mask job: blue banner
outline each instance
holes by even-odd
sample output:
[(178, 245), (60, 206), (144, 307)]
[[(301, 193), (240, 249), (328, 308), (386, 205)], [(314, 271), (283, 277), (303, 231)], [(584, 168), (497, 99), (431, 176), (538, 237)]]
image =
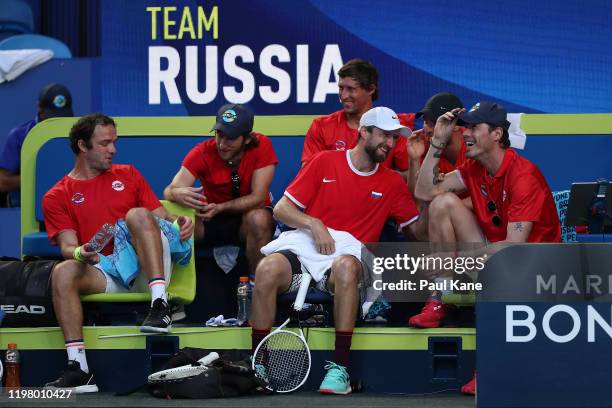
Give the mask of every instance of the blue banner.
[(378, 67), (380, 75), (380, 99), (376, 103), (404, 112), (417, 112), (429, 96), (440, 91), (454, 92), (469, 106), (479, 99), (492, 99), (502, 103), (512, 112), (588, 113), (612, 111), (612, 80), (609, 69), (612, 64), (612, 6), (606, 1), (573, 2), (548, 0), (539, 2), (519, 1), (496, 3), (480, 0), (464, 5), (449, 2), (340, 0), (262, 1), (237, 0), (230, 2), (191, 1), (130, 1), (109, 0), (102, 2), (102, 109), (112, 115), (210, 115), (226, 101), (248, 104), (257, 114), (321, 114), (339, 109), (336, 72), (342, 64), (352, 58), (365, 58)]

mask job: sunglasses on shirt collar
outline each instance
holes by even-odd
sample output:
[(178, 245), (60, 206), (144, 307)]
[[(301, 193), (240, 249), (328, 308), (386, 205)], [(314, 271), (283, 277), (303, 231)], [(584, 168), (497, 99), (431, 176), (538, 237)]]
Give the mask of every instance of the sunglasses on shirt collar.
[(490, 212), (494, 212), (495, 213), (491, 219), (491, 222), (498, 228), (501, 224), (501, 219), (497, 213), (497, 207), (494, 201), (490, 200), (487, 204), (487, 208)]

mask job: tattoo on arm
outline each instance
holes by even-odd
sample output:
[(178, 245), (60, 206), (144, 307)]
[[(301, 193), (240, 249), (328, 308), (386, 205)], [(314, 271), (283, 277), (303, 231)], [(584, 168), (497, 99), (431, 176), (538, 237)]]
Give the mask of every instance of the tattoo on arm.
[(440, 158), (442, 156), (443, 150), (435, 149), (434, 154), (433, 152), (433, 157), (438, 158)]
[(437, 185), (440, 181), (439, 177), (440, 173), (438, 165), (433, 168), (433, 185)]
[(523, 227), (522, 222), (515, 222), (513, 225), (513, 230), (519, 232), (523, 232)]

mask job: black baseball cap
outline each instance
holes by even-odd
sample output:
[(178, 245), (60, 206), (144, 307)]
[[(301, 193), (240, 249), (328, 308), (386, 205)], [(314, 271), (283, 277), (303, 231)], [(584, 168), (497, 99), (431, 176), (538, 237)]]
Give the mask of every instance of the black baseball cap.
[(436, 94), (429, 98), (425, 105), (421, 110), (422, 111), (416, 113), (415, 117), (418, 118), (425, 115), (428, 119), (431, 118), (434, 122), (443, 114), (456, 108), (463, 108), (464, 106), (460, 99), (455, 94), (445, 92)]
[(232, 139), (238, 138), (242, 134), (251, 132), (253, 129), (254, 115), (250, 110), (239, 104), (225, 104), (218, 111), (215, 125), (212, 130), (222, 131), (226, 136)]
[(510, 123), (507, 119), (507, 113), (504, 107), (498, 103), (486, 101), (481, 101), (476, 104), (468, 111), (463, 112), (459, 114), (458, 125), (487, 123), (494, 126), (501, 127), (506, 130), (509, 130)]
[(70, 92), (66, 86), (56, 83), (50, 83), (41, 90), (39, 97), (39, 104), (44, 114), (45, 118), (62, 117), (70, 117), (74, 116), (72, 108), (72, 97)]

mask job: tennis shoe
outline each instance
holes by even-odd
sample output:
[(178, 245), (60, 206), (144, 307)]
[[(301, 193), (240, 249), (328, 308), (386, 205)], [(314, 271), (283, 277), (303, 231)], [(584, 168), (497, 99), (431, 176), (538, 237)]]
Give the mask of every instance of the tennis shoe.
[(441, 322), (447, 315), (451, 306), (438, 300), (430, 299), (425, 304), (420, 314), (413, 316), (409, 319), (408, 325), (413, 327), (422, 328), (436, 328), (440, 327)]
[(98, 392), (98, 388), (94, 379), (93, 373), (87, 373), (82, 370), (78, 361), (74, 360), (70, 360), (68, 363), (66, 368), (62, 374), (57, 380), (50, 382), (45, 385), (45, 389), (71, 388), (75, 388), (75, 393), (80, 394), (85, 393)]
[(324, 379), (319, 388), (319, 392), (325, 394), (332, 394), (345, 395), (351, 393), (352, 389), (350, 383), (349, 376), (345, 367), (330, 361), (327, 361), (328, 364), (324, 367), (327, 371)]
[(464, 394), (471, 395), (475, 395), (476, 393), (477, 385), (476, 376), (476, 372), (474, 372), (474, 375), (472, 379), (467, 383), (461, 387), (461, 392)]

